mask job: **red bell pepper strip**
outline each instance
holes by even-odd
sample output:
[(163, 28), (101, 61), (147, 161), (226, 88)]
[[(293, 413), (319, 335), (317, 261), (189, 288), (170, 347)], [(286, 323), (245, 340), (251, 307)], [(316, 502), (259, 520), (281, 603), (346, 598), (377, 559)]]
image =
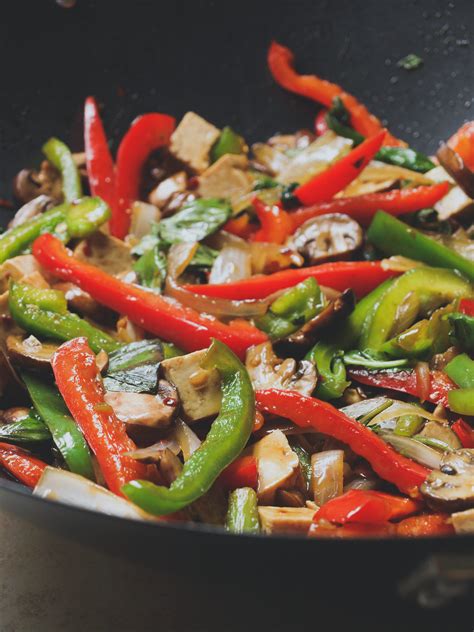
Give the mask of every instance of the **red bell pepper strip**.
[(321, 136), (326, 133), (329, 129), (329, 127), (326, 120), (326, 116), (328, 112), (327, 108), (323, 108), (317, 115), (315, 119), (314, 126), (315, 132), (317, 136)]
[(97, 104), (94, 97), (88, 97), (85, 102), (84, 117), (84, 142), (86, 158), (86, 163), (91, 195), (101, 197), (112, 208), (115, 202), (115, 180), (114, 165)]
[(63, 280), (71, 280), (100, 303), (126, 316), (134, 323), (187, 351), (192, 351), (209, 347), (214, 337), (226, 344), (243, 359), (247, 348), (265, 341), (268, 336), (248, 323), (244, 326), (235, 326), (231, 323), (225, 324), (217, 320), (202, 315), (192, 309), (135, 285), (129, 284), (110, 275), (98, 268), (75, 259), (72, 255), (57, 238), (49, 234), (44, 234), (35, 241), (33, 247), (34, 255), (44, 268)]
[(95, 355), (88, 345), (86, 337), (73, 339), (61, 345), (52, 357), (52, 366), (57, 386), (69, 410), (83, 433), (86, 440), (96, 457), (109, 489), (120, 496), (122, 486), (129, 481), (146, 476), (146, 466), (125, 454), (137, 448), (126, 432), (125, 425), (115, 414), (111, 406), (104, 399), (105, 392), (97, 365)]
[(354, 523), (375, 524), (382, 523), (404, 517), (417, 512), (421, 504), (411, 499), (370, 490), (351, 490), (324, 504), (316, 513), (313, 519), (316, 522), (323, 519), (336, 524)]
[(257, 229), (250, 222), (250, 218), (247, 213), (243, 213), (238, 217), (228, 220), (226, 224), (221, 228), (225, 231), (244, 239), (248, 239)]
[(291, 216), (295, 230), (307, 221), (315, 217), (329, 213), (343, 213), (350, 216), (364, 226), (369, 224), (378, 210), (382, 210), (394, 216), (398, 216), (432, 206), (447, 194), (449, 190), (449, 182), (443, 182), (434, 185), (392, 190), (387, 192), (373, 193), (350, 197), (340, 198), (298, 209), (291, 213)]
[(297, 269), (288, 269), (268, 275), (257, 275), (244, 280), (221, 284), (189, 285), (183, 286), (188, 290), (202, 295), (240, 300), (264, 298), (277, 291), (291, 287), (313, 276), (320, 284), (343, 292), (346, 288), (352, 288), (358, 297), (362, 297), (380, 285), (383, 281), (398, 275), (396, 271), (383, 269), (381, 262), (351, 262), (341, 261), (322, 264), (315, 266)]
[(365, 458), (380, 477), (396, 485), (401, 492), (413, 495), (417, 493), (417, 487), (424, 482), (429, 470), (409, 459), (399, 454), (370, 429), (344, 414), (329, 403), (291, 391), (269, 389), (256, 391), (256, 403), (259, 410), (287, 418), (300, 427), (311, 428), (347, 444), (357, 454)]
[[(419, 381), (415, 371), (410, 369), (373, 371), (362, 368), (347, 368), (348, 376), (356, 381), (366, 385), (403, 392), (421, 398), (422, 394), (419, 389)], [(430, 373), (431, 380), (430, 389), (427, 400), (435, 404), (440, 404), (449, 408), (448, 393), (452, 390), (458, 388), (443, 371), (432, 370)]]
[(460, 441), (463, 448), (472, 449), (474, 448), (474, 431), (469, 424), (460, 418), (450, 427), (455, 433), (458, 437)]
[(167, 114), (151, 113), (140, 116), (132, 125), (121, 141), (117, 155), (116, 184), (116, 196), (115, 203), (112, 209), (112, 217), (110, 221), (110, 231), (113, 236), (123, 239), (129, 231), (131, 206), (139, 197), (140, 185), (143, 166), (152, 151), (168, 144), (175, 125), (175, 119)]
[(326, 525), (323, 523), (313, 523), (308, 532), (308, 536), (312, 537), (334, 539), (364, 538), (369, 537), (376, 538), (393, 535), (397, 526), (389, 522), (378, 524), (368, 524), (350, 523), (339, 526)]
[(469, 316), (473, 316), (474, 318), (474, 300), (472, 299), (461, 299), (459, 306), (459, 310), (460, 312)]
[(464, 124), (448, 141), (448, 146), (456, 152), (462, 158), (464, 165), (474, 172), (474, 121), (471, 121)]
[[(354, 129), (366, 137), (372, 136), (381, 130), (383, 126), (379, 120), (373, 115), (353, 96), (347, 93), (338, 85), (322, 79), (314, 75), (300, 75), (293, 68), (294, 56), (291, 50), (274, 41), (270, 45), (267, 59), (270, 71), (276, 82), (282, 87), (289, 91), (306, 97), (321, 104), (327, 108), (331, 108), (334, 97), (340, 97), (351, 116), (351, 124)], [(385, 144), (389, 146), (404, 145), (406, 144), (387, 133)]]
[(254, 208), (261, 225), (261, 228), (251, 236), (251, 241), (274, 243), (279, 244), (283, 244), (286, 240), (293, 232), (293, 224), (290, 215), (277, 204), (273, 205), (267, 205), (256, 196), (252, 202)]
[(435, 536), (450, 535), (455, 533), (454, 528), (448, 521), (450, 516), (446, 514), (429, 514), (409, 517), (403, 520), (395, 526), (395, 531), (396, 535), (413, 537), (422, 536)]
[(253, 489), (257, 489), (258, 481), (258, 470), (256, 457), (251, 456), (245, 456), (237, 459), (226, 468), (220, 475), (219, 480), (225, 490), (232, 490), (243, 487), (249, 487)]
[(18, 480), (25, 485), (33, 489), (38, 482), (47, 464), (40, 460), (32, 456), (24, 450), (16, 446), (5, 443), (0, 443), (0, 465), (4, 468)]
[(382, 130), (372, 137), (367, 139), (353, 149), (345, 156), (330, 166), (326, 169), (295, 189), (294, 195), (306, 206), (331, 200), (335, 195), (344, 189), (355, 179), (356, 179), (373, 158), (381, 146), (386, 132)]

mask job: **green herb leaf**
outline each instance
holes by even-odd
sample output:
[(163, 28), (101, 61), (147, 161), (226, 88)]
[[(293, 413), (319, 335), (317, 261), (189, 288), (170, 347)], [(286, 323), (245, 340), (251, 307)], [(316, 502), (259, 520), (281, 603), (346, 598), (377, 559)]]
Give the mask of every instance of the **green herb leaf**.
[(160, 244), (156, 244), (152, 249), (146, 251), (136, 262), (133, 267), (134, 270), (137, 274), (139, 282), (142, 286), (157, 290), (161, 290), (166, 278), (167, 268), (167, 259), (166, 255), (163, 251)]
[(232, 212), (230, 204), (226, 201), (215, 198), (201, 199), (197, 199), (185, 205), (179, 212), (172, 216), (161, 221), (158, 225), (157, 231), (161, 239), (168, 244), (181, 243), (198, 242), (217, 231), (230, 217)]
[(397, 62), (397, 66), (406, 70), (414, 70), (420, 67), (424, 63), (422, 58), (416, 54), (411, 53), (401, 59)]
[(0, 426), (0, 440), (3, 441), (16, 444), (24, 444), (45, 442), (51, 440), (51, 434), (41, 419), (34, 410), (31, 410), (28, 415), (18, 421)]
[(383, 354), (379, 354), (368, 350), (360, 351), (355, 350), (344, 354), (343, 358), (345, 365), (351, 365), (362, 366), (367, 368), (378, 369), (394, 368), (406, 366), (410, 363), (407, 359), (387, 359)]

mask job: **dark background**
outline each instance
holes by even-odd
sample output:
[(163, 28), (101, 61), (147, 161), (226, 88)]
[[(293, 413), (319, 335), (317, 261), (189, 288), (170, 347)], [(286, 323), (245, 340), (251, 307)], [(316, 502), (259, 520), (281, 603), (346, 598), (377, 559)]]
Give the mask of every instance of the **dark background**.
[[(274, 133), (312, 126), (316, 105), (278, 89), (266, 69), (266, 50), (272, 37), (295, 49), (298, 68), (341, 83), (388, 123), (392, 131), (423, 151), (432, 151), (468, 118), (474, 118), (474, 42), (470, 41), (474, 12), (473, 0), (272, 0), (235, 1), (79, 0), (74, 10), (59, 9), (52, 0), (3, 0), (0, 17), (0, 198), (9, 198), (11, 177), (22, 166), (33, 166), (40, 158), (40, 147), (49, 136), (58, 135), (76, 150), (82, 150), (82, 110), (84, 98), (93, 93), (104, 106), (105, 124), (114, 146), (135, 115), (148, 111), (163, 111), (178, 117), (191, 108), (219, 126), (230, 124), (252, 141)], [(0, 596), (6, 595), (2, 606), (12, 622), (0, 632), (59, 630), (162, 630), (166, 632), (226, 630), (330, 630), (437, 631), (463, 632), (472, 629), (472, 601), (456, 602), (446, 610), (424, 612), (399, 600), (396, 582), (432, 552), (472, 551), (472, 540), (429, 542), (332, 543), (285, 540), (267, 542), (157, 530), (151, 536), (138, 526), (52, 506), (0, 489), (0, 510), (22, 513), (35, 527), (19, 520), (10, 524), (12, 542), (2, 539), (3, 565), (15, 577), (0, 576)], [(396, 62), (411, 52), (423, 56), (425, 65), (411, 73), (397, 67)], [(68, 537), (87, 541), (87, 546), (67, 543)], [(24, 576), (38, 578), (36, 583), (21, 582)], [(326, 586), (329, 569), (333, 584)], [(212, 570), (218, 559), (221, 571)]]

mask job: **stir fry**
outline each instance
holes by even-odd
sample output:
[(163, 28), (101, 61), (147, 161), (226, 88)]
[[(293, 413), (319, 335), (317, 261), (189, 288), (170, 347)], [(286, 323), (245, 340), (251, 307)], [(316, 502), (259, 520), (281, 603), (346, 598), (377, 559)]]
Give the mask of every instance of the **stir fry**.
[(74, 153), (60, 140), (52, 137), (43, 145), (44, 160), (38, 169), (22, 169), (13, 183), (18, 210), (0, 239), (1, 373), (0, 469), (3, 475), (28, 487), (40, 497), (135, 520), (214, 524), (234, 533), (298, 534), (316, 538), (440, 536), (474, 531), (474, 122), (465, 124), (430, 158), (393, 136), (354, 96), (318, 76), (297, 74), (291, 51), (274, 42), (267, 53), (270, 72), (280, 86), (319, 104), (314, 129), (276, 135), (251, 146), (231, 127), (219, 128), (192, 111), (179, 122), (167, 114), (147, 113), (135, 120), (112, 156), (96, 99), (86, 98), (84, 114), (84, 153)]

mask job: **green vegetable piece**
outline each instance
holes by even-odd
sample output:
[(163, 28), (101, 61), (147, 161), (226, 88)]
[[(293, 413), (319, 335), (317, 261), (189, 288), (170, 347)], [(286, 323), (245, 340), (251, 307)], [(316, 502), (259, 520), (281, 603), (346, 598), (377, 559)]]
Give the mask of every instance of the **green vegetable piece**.
[(396, 279), (383, 294), (368, 317), (367, 325), (360, 342), (361, 348), (379, 351), (389, 338), (399, 333), (397, 329), (401, 312), (404, 320), (409, 325), (419, 317), (447, 302), (451, 302), (460, 297), (467, 297), (472, 295), (472, 288), (471, 284), (455, 272), (443, 269), (420, 267), (408, 271)]
[(66, 213), (69, 205), (63, 204), (49, 210), (38, 216), (31, 219), (16, 227), (6, 231), (0, 237), (0, 264), (8, 259), (21, 254), (24, 250), (28, 248), (35, 239), (41, 234), (47, 232), (53, 232), (58, 224), (65, 221)]
[(474, 361), (468, 355), (464, 353), (453, 358), (446, 366), (444, 370), (447, 375), (461, 388), (474, 388)]
[(109, 356), (109, 362), (104, 379), (105, 388), (110, 391), (118, 391), (142, 393), (156, 393), (158, 386), (158, 373), (159, 363), (165, 358), (164, 343), (156, 339), (134, 342), (123, 346)]
[(220, 252), (204, 244), (199, 244), (197, 249), (190, 263), (189, 262), (189, 267), (210, 268), (213, 264), (219, 253)]
[(160, 245), (156, 245), (151, 249), (146, 251), (132, 267), (137, 274), (139, 282), (142, 286), (157, 290), (161, 290), (166, 278), (167, 270), (167, 258)]
[(256, 320), (256, 325), (268, 334), (271, 339), (275, 340), (283, 338), (295, 332), (320, 312), (324, 306), (324, 297), (316, 280), (312, 276), (288, 290), (274, 301), (271, 305), (268, 312)]
[(186, 353), (180, 349), (175, 345), (172, 343), (163, 342), (163, 348), (164, 358), (162, 359), (170, 359), (175, 357), (184, 355)]
[(211, 149), (210, 154), (211, 162), (215, 162), (220, 158), (226, 154), (241, 154), (245, 153), (246, 144), (244, 139), (235, 132), (228, 126), (223, 128), (219, 137)]
[(355, 350), (344, 354), (343, 358), (344, 364), (351, 365), (362, 366), (369, 369), (380, 369), (397, 368), (405, 366), (408, 364), (408, 360), (404, 359), (388, 359), (382, 354), (368, 350), (362, 351)]
[(229, 496), (229, 503), (226, 521), (226, 526), (227, 530), (236, 533), (259, 533), (260, 527), (257, 504), (257, 494), (252, 488), (240, 488), (231, 492)]
[(53, 137), (48, 140), (43, 146), (42, 150), (48, 160), (61, 172), (62, 180), (62, 186), (64, 197), (67, 202), (72, 202), (82, 197), (82, 190), (80, 176), (72, 155), (68, 147), (63, 142), (58, 139)]
[(39, 308), (62, 314), (67, 313), (67, 302), (64, 293), (58, 290), (40, 288), (36, 288), (31, 285), (13, 282), (10, 287), (10, 291), (16, 301), (20, 301), (37, 306)]
[(474, 415), (474, 388), (463, 388), (461, 389), (453, 390), (448, 393), (448, 401), (451, 410), (462, 415), (467, 415), (471, 416)]
[(448, 316), (448, 319), (453, 328), (453, 336), (457, 345), (467, 352), (474, 353), (474, 317), (460, 313), (456, 313)]
[(255, 180), (253, 187), (253, 190), (256, 191), (275, 188), (279, 186), (279, 184), (276, 180), (269, 176), (265, 175), (259, 175)]
[(66, 214), (66, 224), (69, 237), (74, 238), (83, 238), (92, 234), (109, 219), (111, 215), (111, 211), (107, 203), (98, 197), (84, 197), (77, 203), (72, 203), (70, 208)]
[(200, 198), (188, 203), (178, 212), (172, 216), (165, 219), (160, 222), (157, 229), (160, 238), (168, 244), (179, 243), (186, 243), (200, 241), (215, 232), (230, 218), (232, 211), (230, 204), (225, 201), (214, 198)]
[(109, 360), (107, 372), (112, 373), (125, 370), (146, 364), (156, 364), (163, 360), (163, 349), (164, 343), (157, 339), (150, 339), (131, 343), (124, 345), (109, 355)]
[(348, 138), (354, 141), (354, 147), (364, 141), (364, 136), (354, 130), (351, 126), (350, 116), (340, 97), (335, 97), (332, 102), (332, 106), (328, 111), (326, 115), (326, 122), (329, 128), (335, 132), (339, 136)]
[(16, 444), (24, 444), (43, 443), (51, 440), (51, 434), (46, 426), (33, 409), (28, 415), (18, 421), (2, 425), (0, 425), (0, 441)]
[(155, 485), (147, 481), (137, 480), (127, 484), (123, 488), (124, 494), (143, 509), (155, 515), (163, 515), (178, 511), (196, 500), (208, 491), (219, 475), (241, 452), (247, 443), (252, 431), (255, 409), (253, 388), (245, 367), (230, 349), (221, 342), (214, 339), (202, 364), (205, 369), (217, 369), (221, 377), (222, 400), (221, 409), (206, 438), (201, 445), (186, 462), (181, 473), (169, 488)]
[(414, 171), (421, 173), (425, 173), (436, 166), (428, 157), (421, 153), (410, 148), (402, 147), (382, 147), (377, 153), (375, 157), (379, 161), (405, 168)]
[(411, 53), (402, 58), (397, 62), (397, 66), (406, 70), (414, 70), (420, 67), (424, 63), (422, 58), (419, 55)]
[(470, 261), (449, 248), (437, 242), (414, 228), (407, 225), (396, 218), (382, 211), (378, 211), (375, 216), (367, 232), (368, 240), (387, 255), (402, 255), (425, 263), (429, 265), (457, 270), (467, 277), (470, 281), (474, 281), (474, 264)]
[[(113, 351), (119, 347), (120, 343), (107, 334), (98, 329), (76, 315), (68, 312), (63, 313), (49, 310), (43, 305), (48, 301), (52, 290), (44, 290), (46, 298), (42, 302), (38, 297), (42, 291), (23, 284), (13, 283), (10, 288), (9, 297), (9, 307), (11, 315), (17, 324), (27, 332), (36, 336), (57, 340), (66, 341), (81, 336), (87, 337), (91, 347), (96, 353), (103, 349), (108, 352)], [(30, 292), (31, 288), (35, 292)]]
[(423, 418), (417, 415), (410, 414), (406, 414), (398, 418), (393, 433), (399, 436), (411, 437), (420, 431), (424, 423)]
[(34, 406), (36, 410), (52, 435), (53, 440), (70, 470), (92, 480), (95, 478), (90, 451), (84, 438), (74, 419), (70, 416), (69, 412), (58, 390), (52, 385), (32, 374), (22, 373), (22, 378), (26, 386)]
[(305, 359), (315, 363), (318, 373), (318, 381), (314, 396), (327, 401), (341, 397), (344, 391), (351, 383), (347, 380), (345, 365), (342, 358), (343, 352), (334, 345), (320, 340), (307, 354)]
[(306, 451), (294, 437), (290, 437), (289, 442), (293, 451), (297, 454), (301, 471), (306, 485), (306, 489), (309, 489), (311, 481), (312, 475), (311, 458), (310, 454)]

